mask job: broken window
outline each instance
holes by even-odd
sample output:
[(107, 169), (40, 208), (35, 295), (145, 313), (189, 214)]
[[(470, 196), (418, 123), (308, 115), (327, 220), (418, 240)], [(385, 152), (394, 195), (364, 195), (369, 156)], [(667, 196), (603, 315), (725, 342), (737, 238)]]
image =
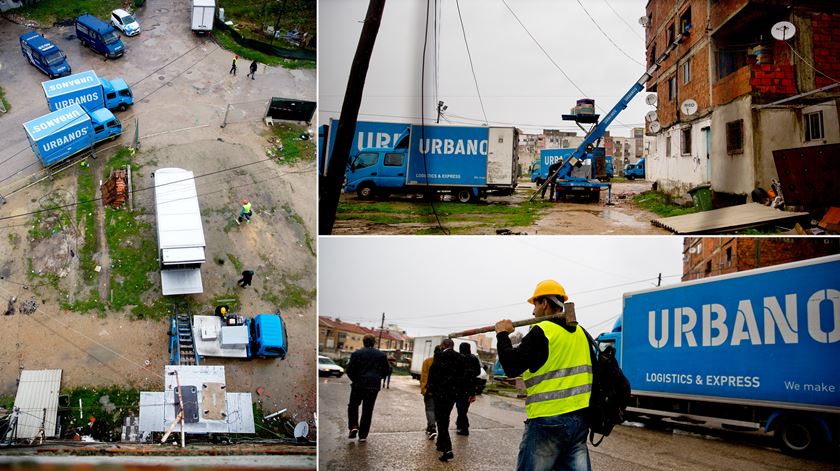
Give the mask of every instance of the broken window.
[(679, 32), (688, 35), (691, 27), (691, 8), (689, 7), (680, 17), (679, 23), (680, 27)]
[(677, 82), (676, 75), (675, 75), (668, 79), (668, 99), (669, 101), (673, 101), (676, 97), (676, 92)]
[(691, 155), (691, 144), (692, 146), (691, 137), (691, 127), (686, 127), (681, 130), (681, 154), (686, 155)]
[(823, 120), (822, 111), (816, 111), (818, 112), (804, 114), (805, 141), (819, 140), (824, 138), (823, 125)]
[(726, 124), (726, 133), (727, 153), (730, 154), (743, 153), (743, 120), (736, 120)]
[(682, 64), (682, 68), (683, 84), (687, 84), (690, 82), (691, 78), (691, 59), (688, 59), (687, 61)]

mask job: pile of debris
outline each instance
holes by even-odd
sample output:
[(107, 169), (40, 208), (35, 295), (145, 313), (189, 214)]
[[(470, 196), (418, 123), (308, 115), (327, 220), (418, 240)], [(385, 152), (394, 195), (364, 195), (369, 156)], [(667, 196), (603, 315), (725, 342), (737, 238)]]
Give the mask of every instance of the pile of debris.
[(115, 208), (122, 206), (125, 203), (127, 195), (127, 174), (125, 170), (121, 169), (112, 170), (107, 181), (101, 185), (100, 189), (102, 196), (103, 205), (109, 205)]
[(282, 141), (279, 137), (271, 137), (268, 139), (270, 147), (266, 149), (266, 157), (273, 159), (282, 160), (284, 147)]

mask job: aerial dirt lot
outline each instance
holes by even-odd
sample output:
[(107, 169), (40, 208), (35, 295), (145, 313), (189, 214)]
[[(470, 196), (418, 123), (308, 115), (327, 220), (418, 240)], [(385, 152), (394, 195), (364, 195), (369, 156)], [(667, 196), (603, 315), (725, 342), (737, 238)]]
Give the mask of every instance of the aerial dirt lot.
[[(447, 232), (453, 234), (497, 234), (500, 230), (508, 233), (533, 235), (582, 234), (601, 235), (605, 234), (630, 235), (669, 234), (666, 230), (653, 226), (650, 222), (656, 215), (637, 206), (632, 200), (633, 196), (650, 189), (650, 182), (615, 182), (612, 187), (612, 205), (607, 205), (607, 192), (602, 190), (600, 203), (587, 203), (570, 200), (552, 203), (538, 198), (532, 204), (528, 200), (536, 188), (532, 182), (520, 183), (514, 195), (506, 197), (492, 196), (481, 202), (470, 204), (453, 203), (448, 195), (441, 201), (435, 201), (435, 210)], [(378, 235), (383, 234), (413, 235), (418, 234), (441, 234), (429, 203), (407, 196), (393, 196), (387, 201), (360, 200), (355, 194), (342, 194), (333, 234), (341, 235), (358, 234)]]
[[(8, 187), (21, 176), (39, 172), (41, 167), (27, 146), (21, 123), (49, 112), (39, 84), (47, 78), (21, 58), (17, 38), (26, 28), (0, 19), (0, 78), (12, 107), (10, 113), (0, 116), (0, 157), (6, 202), (0, 210), (0, 395), (14, 394), (20, 369), (62, 368), (62, 388), (114, 385), (160, 391), (163, 384), (163, 366), (168, 363), (169, 305), (177, 302), (194, 314), (211, 314), (218, 299), (230, 299), (235, 312), (247, 316), (280, 311), (289, 332), (289, 354), (285, 360), (205, 360), (206, 364), (224, 364), (230, 392), (251, 392), (267, 413), (288, 407), (284, 417), (293, 422), (309, 421), (311, 437), (315, 435), (316, 387), (316, 317), (315, 300), (316, 272), (314, 147), (310, 141), (284, 140), (285, 148), (300, 147), (302, 155), (291, 161), (267, 157), (277, 144), (272, 129), (261, 121), (267, 99), (274, 96), (306, 100), (315, 99), (315, 71), (260, 66), (255, 80), (227, 74), (232, 55), (209, 40), (190, 34), (188, 2), (150, 2), (136, 14), (144, 27), (142, 35), (123, 39), (128, 51), (124, 57), (106, 62), (67, 37), (67, 27), (44, 30), (66, 52), (75, 72), (92, 69), (108, 78), (124, 77), (134, 91), (135, 106), (115, 115), (123, 122), (123, 134), (114, 144), (99, 144), (95, 158), (76, 163), (54, 177), (9, 195)], [(166, 299), (160, 294), (152, 172), (163, 167), (182, 167), (195, 173), (206, 245), (206, 261), (202, 267), (203, 294)], [(100, 182), (112, 167), (131, 162), (134, 211), (104, 209), (98, 199)], [(235, 224), (243, 197), (253, 202), (252, 224)], [(235, 284), (244, 269), (256, 271), (251, 287), (240, 288)], [(134, 154), (124, 149), (133, 144), (136, 123), (141, 147)], [(297, 136), (309, 130), (305, 123), (287, 123)], [(16, 297), (15, 315), (3, 315), (10, 297)], [(23, 315), (22, 305), (34, 299), (38, 311)]]

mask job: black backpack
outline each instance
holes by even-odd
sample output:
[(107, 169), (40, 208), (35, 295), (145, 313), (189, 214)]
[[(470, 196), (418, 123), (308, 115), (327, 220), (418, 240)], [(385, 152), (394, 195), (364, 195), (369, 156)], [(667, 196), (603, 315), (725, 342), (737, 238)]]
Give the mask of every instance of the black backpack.
[[(606, 435), (610, 434), (615, 425), (624, 423), (624, 412), (630, 401), (630, 384), (616, 361), (614, 346), (609, 345), (602, 352), (587, 331), (583, 329), (590, 345), (590, 353), (593, 370), (593, 383), (587, 416), (590, 431), (589, 438), (593, 446), (598, 446)], [(594, 442), (595, 433), (602, 435), (598, 442)]]

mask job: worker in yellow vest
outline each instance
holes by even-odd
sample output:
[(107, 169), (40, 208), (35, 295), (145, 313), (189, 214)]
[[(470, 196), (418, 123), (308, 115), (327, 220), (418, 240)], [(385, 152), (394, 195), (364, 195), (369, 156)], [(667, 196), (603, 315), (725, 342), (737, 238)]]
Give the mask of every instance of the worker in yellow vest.
[[(507, 377), (523, 377), (527, 391), (526, 408), (527, 419), (517, 461), (517, 471), (527, 471), (562, 469), (581, 470), (591, 469), (586, 441), (588, 432), (586, 413), (589, 403), (593, 379), (588, 339), (581, 327), (567, 325), (565, 319), (540, 322), (534, 325), (518, 346), (513, 347), (509, 335), (515, 331), (512, 322), (506, 319), (495, 323), (499, 361)], [(533, 315), (538, 318), (562, 313), (568, 298), (564, 288), (555, 280), (546, 280), (539, 283), (528, 302), (534, 305)]]
[(252, 214), (252, 205), (248, 199), (243, 199), (242, 203), (242, 207), (237, 222), (241, 223), (244, 219), (249, 225), (251, 221), (250, 218)]

